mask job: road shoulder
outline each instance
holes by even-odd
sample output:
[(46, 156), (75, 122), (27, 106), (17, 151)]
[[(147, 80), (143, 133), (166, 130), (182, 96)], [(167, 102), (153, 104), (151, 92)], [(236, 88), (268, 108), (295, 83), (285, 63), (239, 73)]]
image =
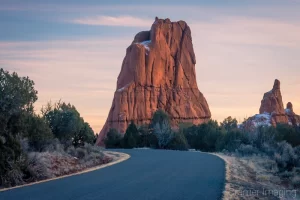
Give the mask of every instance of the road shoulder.
[(49, 179), (39, 181), (26, 184), (13, 187), (0, 189), (0, 192), (4, 192), (5, 191), (23, 187), (25, 187), (33, 185), (51, 181), (69, 177), (72, 176), (78, 175), (90, 172), (97, 170), (114, 165), (124, 161), (130, 158), (130, 155), (129, 155), (125, 153), (109, 151), (104, 151), (104, 154), (109, 157), (112, 158), (112, 161), (106, 164), (102, 164), (102, 165), (86, 169), (82, 171), (71, 174), (61, 176)]

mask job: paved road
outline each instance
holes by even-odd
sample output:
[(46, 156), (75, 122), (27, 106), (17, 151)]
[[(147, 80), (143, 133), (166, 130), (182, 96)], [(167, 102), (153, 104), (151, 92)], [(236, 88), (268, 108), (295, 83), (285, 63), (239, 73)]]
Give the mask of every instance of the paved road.
[(162, 150), (155, 150), (135, 149), (133, 150), (118, 150), (118, 151), (130, 154), (131, 158), (121, 163), (105, 168), (88, 173), (57, 180), (31, 186), (0, 192), (0, 200), (75, 200), (79, 199), (86, 200), (194, 200), (214, 200), (221, 199), (224, 184), (225, 168), (223, 160), (217, 157), (207, 154), (196, 152), (166, 151)]

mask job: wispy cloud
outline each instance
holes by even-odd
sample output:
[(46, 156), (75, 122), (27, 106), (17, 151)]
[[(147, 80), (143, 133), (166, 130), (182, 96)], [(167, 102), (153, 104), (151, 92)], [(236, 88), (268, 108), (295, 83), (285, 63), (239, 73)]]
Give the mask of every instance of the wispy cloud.
[(92, 25), (97, 26), (97, 25), (108, 26), (118, 26), (137, 27), (149, 27), (153, 22), (153, 20), (149, 19), (141, 18), (130, 16), (119, 16), (115, 17), (111, 16), (95, 16), (93, 17), (80, 18), (72, 20), (71, 21), (72, 23), (88, 25)]
[(190, 25), (192, 29), (192, 33), (196, 33), (203, 36), (205, 40), (214, 43), (219, 43), (233, 45), (247, 45), (262, 46), (279, 47), (283, 47), (300, 48), (300, 23), (292, 23), (288, 21), (282, 20), (274, 20), (266, 18), (244, 17), (229, 17), (223, 16), (221, 20), (209, 22), (193, 21)]

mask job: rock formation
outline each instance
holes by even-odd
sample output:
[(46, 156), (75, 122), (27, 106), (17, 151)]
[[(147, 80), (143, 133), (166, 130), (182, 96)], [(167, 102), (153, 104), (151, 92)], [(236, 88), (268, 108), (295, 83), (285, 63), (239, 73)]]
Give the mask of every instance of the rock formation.
[(284, 109), (281, 92), (280, 89), (280, 81), (276, 79), (274, 83), (273, 88), (272, 90), (264, 94), (259, 111), (259, 114), (255, 115), (254, 116), (249, 118), (243, 125), (249, 129), (252, 129), (258, 126), (265, 125), (272, 126), (270, 125), (276, 126), (277, 123), (284, 123), (292, 125), (298, 125), (299, 127), (300, 121), (300, 116), (296, 115), (293, 111), (293, 106), (291, 102), (288, 103), (286, 109)]
[(152, 26), (150, 31), (142, 31), (136, 35), (131, 45), (127, 48), (125, 57), (123, 61), (121, 71), (118, 77), (117, 86), (111, 108), (104, 126), (101, 131), (97, 140), (97, 145), (102, 145), (107, 132), (111, 128), (115, 128), (122, 133), (124, 133), (128, 125), (132, 120), (137, 124), (150, 123), (153, 114), (156, 110), (161, 109), (168, 113), (171, 119), (172, 125), (175, 126), (180, 122), (191, 122), (195, 124), (200, 124), (210, 119), (211, 115), (208, 105), (205, 98), (198, 88), (196, 81), (195, 67), (196, 61), (192, 42), (191, 31), (188, 25), (184, 21), (172, 22), (168, 19), (165, 20), (156, 18)]
[(289, 102), (288, 101), (287, 106), (285, 110), (286, 115), (287, 115), (289, 120), (289, 124), (300, 126), (300, 116), (295, 114), (293, 110), (293, 106), (291, 102)]
[(272, 90), (264, 94), (264, 96), (261, 102), (261, 106), (259, 110), (260, 115), (261, 114), (265, 114), (266, 113), (271, 115), (271, 121), (272, 125), (276, 125), (278, 123), (288, 123), (288, 117), (286, 116), (282, 100), (282, 97), (280, 89), (280, 81), (276, 79), (274, 83), (273, 88)]

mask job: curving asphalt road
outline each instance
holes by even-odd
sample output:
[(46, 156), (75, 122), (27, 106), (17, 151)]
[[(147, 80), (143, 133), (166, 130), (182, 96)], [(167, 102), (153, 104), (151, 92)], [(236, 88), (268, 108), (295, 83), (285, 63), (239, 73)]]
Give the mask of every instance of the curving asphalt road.
[(214, 200), (221, 199), (224, 187), (225, 167), (224, 161), (217, 157), (209, 154), (194, 152), (171, 151), (165, 150), (155, 150), (135, 149), (133, 150), (117, 150), (131, 155), (131, 158), (121, 163), (105, 168), (91, 172), (30, 186), (15, 189), (2, 192), (0, 192), (0, 200), (98, 200), (194, 200)]

